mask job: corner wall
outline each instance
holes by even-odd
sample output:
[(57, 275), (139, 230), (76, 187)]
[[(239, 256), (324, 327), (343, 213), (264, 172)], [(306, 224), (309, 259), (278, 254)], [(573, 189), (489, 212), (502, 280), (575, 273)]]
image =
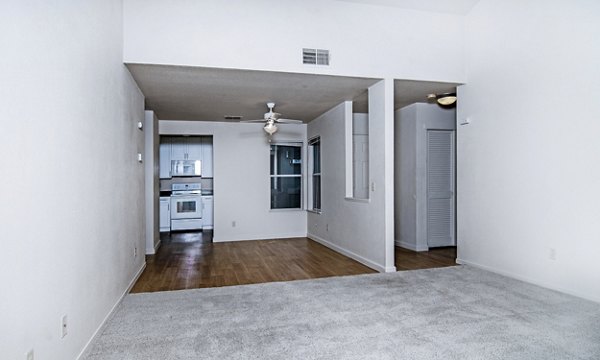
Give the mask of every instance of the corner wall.
[[(2, 221), (2, 269), (0, 279), (3, 289), (0, 299), (0, 356), (4, 359), (25, 359), (28, 351), (33, 348), (35, 359), (75, 359), (121, 298), (144, 265), (144, 165), (137, 162), (137, 153), (144, 150), (144, 133), (137, 129), (137, 121), (144, 121), (144, 99), (122, 62), (122, 2), (115, 0), (76, 1), (9, 1), (0, 2), (0, 41), (2, 52), (0, 59), (0, 98), (3, 119), (0, 134), (0, 157), (2, 200), (0, 204), (0, 217)], [(68, 334), (61, 339), (61, 317), (68, 316)]]
[[(213, 161), (214, 219), (214, 242), (246, 240), (300, 237), (306, 237), (306, 212), (304, 208), (300, 210), (270, 210), (270, 145), (262, 124), (197, 121), (183, 121), (161, 120), (159, 124), (160, 135), (213, 135)], [(303, 143), (303, 159), (306, 159), (306, 125), (294, 125), (284, 124), (279, 126), (279, 130), (273, 137), (273, 142), (290, 141)], [(303, 184), (304, 201), (306, 205), (306, 184)], [(302, 170), (306, 172), (306, 160)]]
[(491, 0), (481, 0), (467, 17), (467, 85), (459, 87), (458, 123), (470, 118), (471, 124), (458, 127), (458, 192), (458, 257), (463, 262), (600, 302), (600, 220), (600, 149), (598, 140), (600, 111), (596, 101), (600, 96), (600, 41), (598, 43), (600, 3), (592, 1), (534, 1), (522, 2)]
[(350, 142), (352, 135), (349, 127), (352, 123), (352, 102), (347, 101), (335, 107), (308, 124), (308, 138), (321, 137), (321, 175), (322, 213), (309, 212), (307, 225), (309, 237), (376, 270), (383, 272), (395, 271), (394, 260), (393, 215), (393, 132), (393, 92), (390, 79), (374, 84), (369, 90), (369, 165), (370, 191), (368, 200), (362, 200), (347, 198), (347, 177), (352, 176), (351, 165), (352, 146)]
[(155, 254), (156, 250), (160, 244), (159, 223), (159, 147), (158, 120), (153, 111), (145, 111), (144, 133), (145, 141), (144, 147), (145, 155), (143, 160), (145, 169), (145, 213), (146, 241), (145, 254), (150, 255)]

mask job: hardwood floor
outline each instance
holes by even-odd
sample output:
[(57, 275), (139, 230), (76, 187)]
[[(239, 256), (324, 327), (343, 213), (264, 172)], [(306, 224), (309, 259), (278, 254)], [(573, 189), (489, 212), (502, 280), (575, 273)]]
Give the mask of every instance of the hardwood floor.
[(371, 273), (375, 271), (357, 262), (311, 240), (306, 238), (212, 243), (212, 233), (192, 232), (186, 233), (161, 234), (162, 245), (154, 256), (147, 256), (147, 267), (133, 288), (131, 293), (174, 290), (294, 280)]
[[(161, 233), (162, 244), (157, 253), (146, 258), (147, 264), (146, 268), (132, 289), (131, 293), (162, 291), (259, 283), (374, 273), (375, 271), (351, 259), (307, 238), (247, 241), (216, 243), (212, 243), (212, 232), (185, 232), (181, 233)], [(455, 265), (456, 248), (441, 248), (419, 253), (395, 247), (396, 265), (398, 270), (412, 270)]]
[(456, 257), (456, 247), (451, 247), (433, 248), (426, 252), (417, 252), (398, 247), (395, 247), (395, 265), (398, 271), (444, 267), (457, 265), (455, 261)]

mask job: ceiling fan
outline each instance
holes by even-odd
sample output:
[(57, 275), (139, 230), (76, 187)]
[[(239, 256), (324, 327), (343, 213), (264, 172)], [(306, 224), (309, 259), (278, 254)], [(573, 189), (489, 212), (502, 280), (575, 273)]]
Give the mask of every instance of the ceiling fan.
[(266, 104), (270, 111), (264, 114), (264, 118), (255, 120), (243, 120), (239, 122), (251, 123), (252, 122), (266, 122), (263, 128), (270, 136), (274, 134), (278, 129), (275, 123), (290, 123), (288, 124), (304, 123), (300, 120), (297, 120), (281, 118), (282, 115), (273, 111), (275, 104), (274, 102), (270, 102)]

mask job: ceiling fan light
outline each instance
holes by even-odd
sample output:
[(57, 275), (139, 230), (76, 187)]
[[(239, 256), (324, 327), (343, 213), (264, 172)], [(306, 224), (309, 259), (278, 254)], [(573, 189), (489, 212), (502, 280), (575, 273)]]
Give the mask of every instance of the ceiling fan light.
[(440, 105), (444, 106), (448, 106), (454, 104), (457, 100), (456, 94), (454, 93), (449, 93), (447, 94), (442, 94), (437, 96), (437, 101)]
[(270, 135), (273, 135), (278, 129), (274, 122), (275, 121), (268, 121), (263, 128), (265, 132), (266, 132)]

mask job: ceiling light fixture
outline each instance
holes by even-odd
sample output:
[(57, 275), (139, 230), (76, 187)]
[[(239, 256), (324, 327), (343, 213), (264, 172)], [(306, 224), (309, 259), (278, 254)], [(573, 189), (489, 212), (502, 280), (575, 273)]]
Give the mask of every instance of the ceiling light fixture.
[(457, 100), (457, 98), (456, 93), (445, 93), (441, 94), (428, 94), (427, 99), (431, 101), (435, 99), (439, 105), (444, 106), (450, 106), (455, 104)]
[(276, 125), (274, 120), (271, 119), (267, 121), (263, 128), (265, 132), (267, 132), (271, 137), (278, 129)]

